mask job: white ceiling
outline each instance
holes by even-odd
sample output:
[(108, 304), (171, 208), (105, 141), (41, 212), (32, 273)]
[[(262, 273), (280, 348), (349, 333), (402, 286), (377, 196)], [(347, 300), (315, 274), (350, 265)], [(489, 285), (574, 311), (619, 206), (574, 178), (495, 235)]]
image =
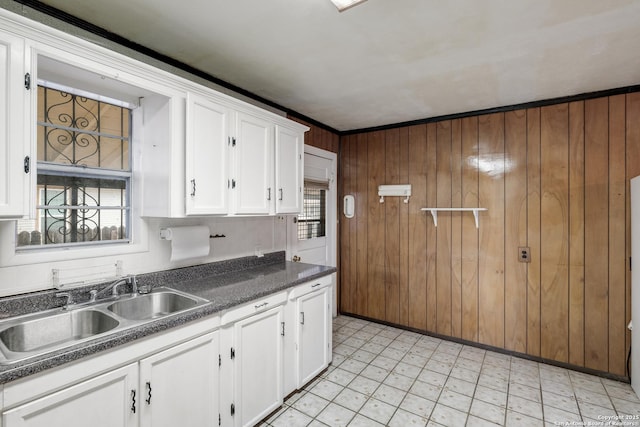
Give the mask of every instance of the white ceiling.
[(351, 130), (639, 84), (640, 80), (640, 0), (371, 0), (341, 13), (327, 0), (44, 0), (45, 3), (210, 74), (216, 77), (339, 130)]

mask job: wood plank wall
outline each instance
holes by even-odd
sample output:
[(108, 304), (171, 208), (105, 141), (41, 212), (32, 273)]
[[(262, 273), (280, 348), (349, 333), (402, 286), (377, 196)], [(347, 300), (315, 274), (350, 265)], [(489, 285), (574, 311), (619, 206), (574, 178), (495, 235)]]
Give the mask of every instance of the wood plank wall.
[[(340, 140), (340, 195), (351, 194), (357, 199), (354, 219), (340, 218), (340, 311), (612, 374), (626, 377), (626, 357), (631, 339), (626, 327), (630, 317), (630, 236), (629, 179), (640, 174), (640, 93), (600, 98), (343, 136)], [(389, 196), (382, 205), (377, 195), (378, 184), (413, 184), (409, 204)], [(480, 214), (478, 230), (471, 213), (438, 213), (438, 227), (421, 207), (477, 207), (489, 208)], [(531, 263), (518, 262), (518, 247), (530, 247)]]
[(337, 153), (339, 152), (339, 135), (326, 129), (320, 127), (309, 123), (297, 117), (289, 115), (288, 118), (309, 127), (309, 131), (305, 133), (305, 144), (309, 145), (332, 152)]

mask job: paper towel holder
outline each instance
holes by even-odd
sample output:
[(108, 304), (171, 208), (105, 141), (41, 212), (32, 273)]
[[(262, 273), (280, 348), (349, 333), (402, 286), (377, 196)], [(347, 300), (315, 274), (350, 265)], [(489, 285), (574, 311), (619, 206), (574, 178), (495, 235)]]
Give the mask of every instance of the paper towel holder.
[[(160, 240), (171, 240), (171, 234), (168, 229), (164, 228), (165, 229), (160, 229)], [(226, 238), (226, 235), (222, 234), (217, 234), (213, 235), (209, 236), (210, 239), (217, 238)]]

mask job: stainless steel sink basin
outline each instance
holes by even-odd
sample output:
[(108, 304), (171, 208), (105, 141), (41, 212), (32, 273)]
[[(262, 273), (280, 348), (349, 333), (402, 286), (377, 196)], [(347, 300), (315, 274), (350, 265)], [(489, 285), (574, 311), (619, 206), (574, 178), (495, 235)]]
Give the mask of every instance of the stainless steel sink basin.
[(109, 331), (117, 327), (119, 323), (116, 319), (100, 311), (88, 309), (84, 310), (66, 311), (27, 320), (9, 327), (0, 332), (0, 341), (10, 352), (29, 352), (70, 342), (77, 341)]
[(134, 320), (144, 320), (160, 318), (171, 314), (189, 309), (207, 302), (197, 297), (176, 292), (173, 290), (163, 289), (151, 293), (132, 297), (114, 302), (107, 306), (108, 310), (125, 319)]
[(62, 349), (138, 326), (169, 315), (181, 313), (208, 303), (208, 300), (168, 288), (156, 288), (149, 294), (122, 296), (117, 299), (111, 298), (68, 307), (68, 310), (54, 309), (10, 318), (0, 321), (0, 364), (10, 364)]

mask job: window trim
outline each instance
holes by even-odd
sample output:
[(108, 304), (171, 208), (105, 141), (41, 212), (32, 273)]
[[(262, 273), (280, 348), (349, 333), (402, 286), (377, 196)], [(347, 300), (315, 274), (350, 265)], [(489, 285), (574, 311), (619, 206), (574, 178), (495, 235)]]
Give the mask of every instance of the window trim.
[[(38, 245), (18, 245), (17, 221), (14, 226), (15, 234), (13, 245), (15, 254), (34, 252), (44, 252), (55, 249), (62, 249), (80, 247), (84, 249), (97, 246), (130, 244), (134, 232), (133, 202), (132, 194), (134, 183), (133, 144), (133, 110), (138, 107), (129, 103), (79, 89), (39, 79), (37, 87), (39, 87), (65, 93), (77, 97), (83, 97), (101, 103), (111, 104), (124, 110), (128, 110), (129, 120), (128, 135), (109, 135), (101, 132), (87, 131), (87, 133), (128, 141), (127, 158), (128, 170), (84, 166), (73, 164), (64, 164), (37, 160), (34, 172), (35, 177), (46, 174), (71, 177), (106, 179), (115, 179), (125, 181), (125, 206), (121, 207), (105, 206), (94, 206), (91, 210), (121, 210), (126, 217), (123, 223), (127, 225), (125, 238), (113, 240), (103, 240), (57, 243), (42, 243)], [(37, 121), (36, 126), (52, 127), (57, 129), (66, 127), (44, 122)], [(48, 205), (35, 205), (34, 209), (43, 211), (49, 208)], [(79, 206), (55, 206), (59, 209), (79, 209)], [(67, 128), (75, 133), (79, 130), (74, 128)], [(3, 262), (0, 258), (0, 266)], [(36, 185), (34, 190), (38, 191)], [(36, 105), (40, 104), (36, 100)]]

